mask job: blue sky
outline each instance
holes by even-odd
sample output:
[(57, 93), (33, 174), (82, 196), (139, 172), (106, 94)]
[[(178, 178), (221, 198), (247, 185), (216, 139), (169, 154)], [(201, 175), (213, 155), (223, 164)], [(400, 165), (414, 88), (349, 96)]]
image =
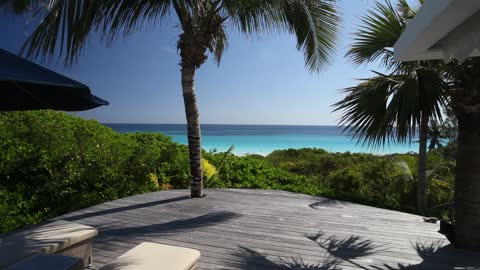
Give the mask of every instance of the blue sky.
[[(355, 79), (368, 77), (371, 69), (378, 69), (377, 65), (356, 67), (343, 57), (351, 39), (351, 34), (359, 23), (359, 18), (374, 2), (366, 0), (342, 0), (339, 5), (343, 15), (343, 27), (337, 55), (333, 64), (325, 71), (319, 74), (310, 73), (305, 67), (303, 56), (296, 48), (294, 37), (286, 34), (280, 34), (259, 38), (247, 38), (233, 30), (229, 32), (230, 44), (219, 67), (211, 59), (197, 72), (196, 87), (202, 123), (215, 124), (272, 124), (295, 125), (335, 125), (339, 115), (332, 113), (332, 104), (342, 98), (339, 89), (354, 85)], [(61, 63), (53, 62), (43, 64), (56, 71), (87, 84), (96, 95), (109, 101), (111, 105), (76, 114), (86, 118), (93, 118), (105, 123), (186, 123), (180, 85), (179, 58), (175, 51), (177, 37), (179, 33), (174, 21), (168, 21), (161, 26), (152, 26), (137, 32), (125, 39), (118, 40), (113, 46), (107, 47), (96, 36), (92, 36), (76, 64), (70, 68), (64, 68)], [(32, 26), (25, 24), (24, 18), (0, 16), (0, 48), (17, 53)]]

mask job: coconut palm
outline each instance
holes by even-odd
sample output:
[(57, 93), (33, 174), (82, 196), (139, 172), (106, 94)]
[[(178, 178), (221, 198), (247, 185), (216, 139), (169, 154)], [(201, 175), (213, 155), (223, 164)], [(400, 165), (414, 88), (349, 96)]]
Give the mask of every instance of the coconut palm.
[(19, 14), (28, 13), (41, 19), (37, 28), (29, 37), (22, 49), (23, 54), (30, 58), (59, 56), (64, 58), (67, 64), (74, 63), (87, 42), (89, 35), (93, 32), (100, 32), (106, 42), (113, 42), (120, 36), (124, 37), (143, 26), (155, 23), (165, 23), (167, 18), (176, 20), (181, 33), (178, 38), (177, 48), (180, 56), (181, 79), (188, 129), (188, 143), (190, 155), (191, 183), (191, 197), (202, 197), (202, 178), (201, 136), (198, 109), (194, 85), (195, 74), (210, 55), (219, 63), (228, 44), (227, 29), (235, 29), (247, 35), (267, 33), (278, 31), (295, 34), (298, 50), (303, 52), (307, 67), (312, 71), (319, 71), (329, 63), (333, 54), (339, 25), (339, 20), (335, 0), (140, 0), (136, 1), (116, 0), (0, 0), (1, 8)]
[(393, 60), (393, 53), (391, 49), (405, 28), (409, 20), (415, 16), (415, 10), (406, 1), (401, 0), (396, 7), (388, 0), (383, 3), (377, 2), (375, 8), (362, 18), (363, 24), (355, 34), (354, 42), (347, 55), (355, 64), (359, 65), (378, 61), (386, 68), (390, 70), (391, 74), (382, 74), (377, 72), (375, 77), (361, 81), (358, 85), (344, 90), (346, 97), (334, 105), (336, 111), (343, 111), (340, 122), (353, 137), (366, 144), (379, 147), (391, 142), (411, 142), (418, 133), (419, 141), (419, 147), (417, 183), (417, 209), (423, 212), (426, 208), (426, 163), (428, 124), (431, 119), (441, 119), (441, 111), (445, 103), (445, 87), (440, 74), (436, 69), (435, 63), (426, 61), (420, 62), (398, 63)]

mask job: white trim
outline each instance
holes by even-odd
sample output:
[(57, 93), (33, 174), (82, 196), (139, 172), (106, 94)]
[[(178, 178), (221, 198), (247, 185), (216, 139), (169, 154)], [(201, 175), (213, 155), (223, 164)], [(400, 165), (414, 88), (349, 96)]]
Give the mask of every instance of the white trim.
[(442, 48), (435, 50), (430, 50), (431, 47), (441, 40), (465, 21), (480, 10), (480, 0), (426, 0), (413, 20), (409, 24), (407, 28), (401, 36), (394, 46), (394, 56), (397, 61), (408, 61), (434, 59), (442, 59), (446, 57)]

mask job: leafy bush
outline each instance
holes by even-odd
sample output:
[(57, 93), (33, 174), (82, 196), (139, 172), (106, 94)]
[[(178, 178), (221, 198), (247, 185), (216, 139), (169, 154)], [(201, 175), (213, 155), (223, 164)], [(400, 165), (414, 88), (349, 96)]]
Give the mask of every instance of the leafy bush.
[[(308, 177), (311, 181), (305, 183), (315, 183), (321, 191), (320, 195), (328, 197), (381, 207), (411, 212), (415, 212), (416, 193), (417, 154), (399, 154), (384, 156), (378, 156), (369, 154), (343, 153), (330, 153), (320, 149), (276, 150), (264, 159), (277, 167), (295, 174)], [(428, 204), (432, 206), (453, 201), (454, 163), (450, 160), (453, 146), (440, 148), (428, 154), (428, 171), (427, 190)], [(440, 215), (442, 214), (433, 210), (432, 215)]]
[(329, 192), (332, 197), (336, 197), (340, 199), (349, 199), (353, 198), (360, 201), (360, 194), (362, 186), (364, 182), (363, 175), (359, 172), (351, 168), (344, 168), (332, 172), (326, 177), (325, 181), (328, 188)]
[[(454, 200), (454, 191), (455, 169), (455, 163), (453, 160), (445, 159), (441, 150), (438, 149), (429, 153), (427, 162), (428, 166), (427, 175), (427, 199), (430, 206), (435, 206), (455, 201)], [(444, 150), (450, 151), (448, 147)]]
[[(8, 231), (21, 226), (34, 223), (88, 206), (131, 195), (160, 189), (189, 188), (189, 160), (187, 147), (173, 142), (170, 138), (160, 134), (149, 133), (119, 134), (93, 120), (86, 120), (63, 113), (48, 111), (33, 112), (0, 113), (0, 232)], [(276, 150), (266, 157), (257, 155), (237, 156), (230, 153), (204, 152), (204, 167), (207, 172), (205, 186), (215, 188), (275, 189), (322, 196), (415, 213), (416, 164), (417, 156), (413, 154), (378, 156), (369, 154), (331, 153), (321, 149)], [(453, 198), (454, 174), (455, 167), (454, 158), (455, 146), (453, 144), (430, 152), (428, 156), (427, 198), (430, 206), (451, 202)], [(433, 211), (434, 215), (441, 216), (443, 212)]]
[(332, 172), (325, 178), (329, 189), (328, 196), (335, 198), (382, 207), (405, 210), (412, 210), (415, 200), (414, 191), (415, 183), (412, 178), (406, 177), (402, 167), (391, 157), (385, 157), (362, 154), (351, 154), (348, 156), (343, 156), (343, 162), (348, 164), (348, 165)]
[(275, 166), (287, 171), (294, 173), (312, 177), (325, 176), (331, 171), (336, 169), (339, 165), (335, 159), (328, 158), (329, 153), (322, 149), (309, 149), (298, 149), (278, 150), (274, 151), (265, 159)]
[[(225, 159), (219, 174), (219, 178), (223, 182), (212, 187), (246, 188), (251, 189), (273, 189), (304, 193), (306, 194), (317, 195), (321, 193), (321, 187), (309, 178), (304, 176), (293, 174), (276, 167), (266, 161), (255, 156), (248, 156), (240, 157), (232, 155)], [(221, 153), (219, 154), (207, 154), (207, 158), (215, 165), (218, 165), (223, 157)]]
[(6, 231), (27, 224), (33, 223), (77, 209), (122, 197), (155, 190), (156, 186), (148, 175), (152, 173), (159, 176), (160, 181), (170, 182), (180, 187), (186, 187), (188, 182), (188, 153), (186, 147), (175, 144), (169, 138), (159, 134), (136, 134), (122, 135), (92, 120), (88, 121), (62, 113), (50, 111), (40, 111), (42, 112), (0, 113), (0, 199), (0, 231)]

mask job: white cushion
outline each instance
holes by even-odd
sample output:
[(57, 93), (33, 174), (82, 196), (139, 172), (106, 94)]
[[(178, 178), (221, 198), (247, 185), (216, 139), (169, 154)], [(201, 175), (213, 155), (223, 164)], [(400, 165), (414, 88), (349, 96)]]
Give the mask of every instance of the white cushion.
[(0, 268), (9, 265), (36, 254), (43, 253), (54, 253), (91, 238), (98, 234), (97, 230), (91, 227), (66, 221), (56, 221), (54, 222), (30, 228), (26, 230), (8, 234), (0, 237)]
[(189, 270), (194, 265), (195, 265), (200, 256), (200, 252), (196, 250), (187, 248), (144, 242), (119, 257), (111, 263), (104, 266), (101, 270), (179, 270)]

